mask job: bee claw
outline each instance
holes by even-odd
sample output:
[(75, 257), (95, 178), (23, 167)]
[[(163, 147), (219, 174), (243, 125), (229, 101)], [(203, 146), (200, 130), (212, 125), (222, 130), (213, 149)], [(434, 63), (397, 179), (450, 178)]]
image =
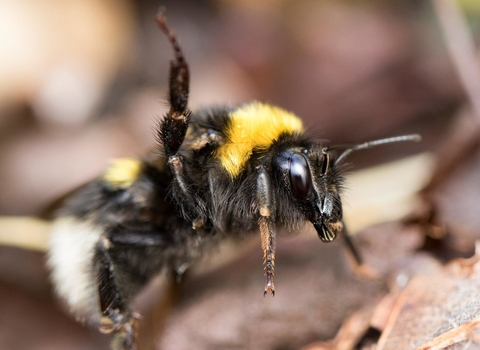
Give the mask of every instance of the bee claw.
[(273, 298), (275, 295), (275, 290), (273, 289), (268, 289), (266, 288), (264, 292), (264, 297), (270, 292), (272, 295)]
[(267, 276), (267, 281), (265, 287), (264, 293), (264, 297), (268, 294), (266, 293), (271, 293), (274, 298), (275, 294), (275, 291), (273, 281), (271, 278), (271, 276)]

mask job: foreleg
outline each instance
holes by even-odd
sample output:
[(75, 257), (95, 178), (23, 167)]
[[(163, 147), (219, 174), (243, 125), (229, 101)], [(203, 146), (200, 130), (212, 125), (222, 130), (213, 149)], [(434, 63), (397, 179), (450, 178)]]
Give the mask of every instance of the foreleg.
[(190, 81), (189, 68), (179, 44), (175, 36), (170, 30), (163, 14), (159, 14), (156, 19), (157, 23), (160, 28), (167, 36), (173, 48), (175, 57), (170, 63), (169, 84), (169, 98), (170, 108), (161, 122), (160, 127), (159, 137), (163, 146), (165, 154), (168, 158), (168, 164), (175, 181), (177, 203), (181, 203), (183, 210), (183, 216), (192, 222), (193, 229), (203, 226), (206, 221), (204, 204), (191, 189), (183, 167), (183, 157), (177, 154), (185, 138), (188, 128), (190, 120), (190, 112), (188, 108), (189, 86)]
[(260, 165), (258, 175), (257, 182), (256, 199), (260, 215), (258, 222), (260, 229), (263, 253), (264, 253), (264, 268), (266, 279), (266, 283), (264, 292), (264, 296), (270, 291), (274, 297), (275, 293), (273, 280), (275, 261), (275, 247), (276, 243), (275, 220), (275, 213), (276, 209), (275, 204), (275, 199), (273, 195), (270, 181), (266, 169)]
[(342, 230), (345, 243), (350, 257), (351, 257), (353, 269), (358, 275), (374, 279), (378, 278), (378, 274), (372, 269), (364, 263), (363, 259), (359, 251), (353, 242), (353, 241), (347, 230), (345, 223), (342, 220), (342, 226), (343, 226)]
[(343, 235), (345, 242), (345, 244), (349, 254), (350, 254), (353, 261), (356, 266), (362, 266), (363, 264), (363, 260), (358, 250), (354, 244), (351, 237), (346, 228), (345, 222), (342, 221), (342, 229)]
[(184, 140), (188, 128), (190, 117), (190, 112), (188, 108), (189, 86), (190, 79), (188, 65), (184, 57), (181, 49), (176, 38), (167, 25), (166, 20), (163, 14), (159, 14), (156, 19), (157, 23), (160, 28), (167, 36), (174, 50), (175, 58), (170, 62), (169, 85), (169, 98), (170, 108), (160, 125), (160, 139), (163, 145), (166, 156), (169, 157), (176, 154)]

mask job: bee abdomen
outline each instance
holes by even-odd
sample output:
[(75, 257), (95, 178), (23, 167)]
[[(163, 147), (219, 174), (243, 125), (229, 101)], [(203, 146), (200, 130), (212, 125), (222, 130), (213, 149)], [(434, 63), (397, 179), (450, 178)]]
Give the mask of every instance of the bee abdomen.
[(78, 219), (71, 216), (57, 218), (52, 225), (52, 229), (48, 259), (48, 265), (51, 270), (51, 276), (56, 292), (65, 303), (73, 314), (81, 319), (86, 320), (90, 323), (95, 323), (99, 321), (99, 311), (97, 303), (96, 291), (95, 287), (96, 285), (93, 268), (93, 257), (96, 246), (102, 234), (101, 229), (87, 222)]

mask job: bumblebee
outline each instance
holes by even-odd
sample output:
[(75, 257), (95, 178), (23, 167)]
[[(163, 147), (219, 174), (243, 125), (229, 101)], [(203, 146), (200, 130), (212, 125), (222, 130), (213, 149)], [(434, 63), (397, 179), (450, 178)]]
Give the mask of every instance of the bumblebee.
[(56, 291), (77, 317), (94, 324), (104, 333), (114, 333), (114, 349), (136, 349), (135, 340), (136, 315), (130, 308), (131, 299), (151, 277), (163, 270), (173, 271), (180, 275), (196, 260), (226, 236), (241, 236), (259, 230), (264, 254), (265, 293), (275, 294), (274, 280), (276, 224), (294, 228), (306, 221), (311, 223), (323, 242), (332, 242), (343, 229), (341, 193), (343, 183), (342, 162), (348, 154), (355, 150), (392, 142), (418, 140), (418, 135), (401, 136), (354, 145), (328, 147), (309, 137), (299, 117), (278, 107), (258, 102), (252, 102), (236, 107), (214, 107), (192, 112), (188, 107), (190, 72), (177, 40), (167, 25), (163, 15), (157, 15), (157, 22), (173, 47), (174, 55), (170, 65), (169, 86), (169, 110), (157, 127), (158, 143), (156, 151), (140, 159), (116, 159), (103, 175), (80, 188), (65, 204), (54, 221), (48, 262)]

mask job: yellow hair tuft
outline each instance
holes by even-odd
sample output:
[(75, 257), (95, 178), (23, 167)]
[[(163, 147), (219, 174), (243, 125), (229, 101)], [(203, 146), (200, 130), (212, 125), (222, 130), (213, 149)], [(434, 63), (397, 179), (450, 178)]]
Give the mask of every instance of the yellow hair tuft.
[(267, 149), (283, 134), (291, 134), (303, 132), (303, 125), (301, 120), (292, 113), (277, 107), (257, 102), (253, 102), (238, 109), (230, 113), (230, 124), (226, 132), (227, 139), (225, 143), (218, 148), (216, 155), (231, 178), (234, 178), (239, 175), (252, 153), (254, 149)]
[(111, 160), (111, 164), (104, 174), (103, 179), (116, 187), (123, 188), (127, 188), (131, 186), (137, 179), (141, 171), (141, 163), (139, 160), (131, 158), (118, 158)]

